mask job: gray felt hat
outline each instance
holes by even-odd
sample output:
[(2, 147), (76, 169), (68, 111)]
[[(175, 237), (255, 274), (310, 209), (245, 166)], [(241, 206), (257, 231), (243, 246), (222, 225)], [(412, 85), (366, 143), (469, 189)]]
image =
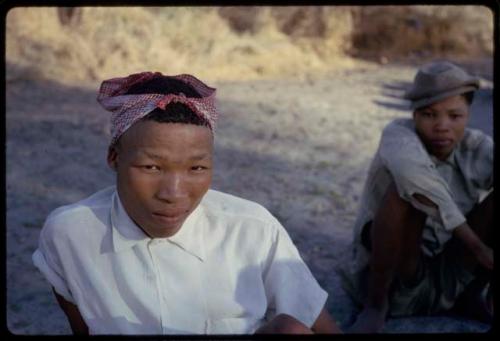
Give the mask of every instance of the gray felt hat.
[(468, 92), (477, 90), (479, 87), (479, 79), (470, 75), (459, 67), (449, 62), (443, 61), (433, 62), (423, 65), (418, 71), (416, 75), (411, 89), (406, 92), (405, 98), (411, 101), (410, 109), (417, 109), (431, 104), (446, 98)]

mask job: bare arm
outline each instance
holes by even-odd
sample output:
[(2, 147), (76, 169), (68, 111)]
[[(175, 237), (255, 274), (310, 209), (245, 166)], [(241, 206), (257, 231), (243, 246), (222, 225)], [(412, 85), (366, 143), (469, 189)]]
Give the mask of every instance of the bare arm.
[(461, 240), (469, 250), (473, 253), (480, 265), (484, 267), (489, 270), (492, 270), (494, 265), (493, 250), (484, 243), (478, 236), (470, 227), (466, 221), (464, 223), (455, 228), (453, 232), (455, 236)]
[(53, 291), (55, 295), (59, 305), (66, 315), (71, 327), (72, 331), (74, 335), (89, 335), (88, 327), (82, 317), (79, 311), (77, 306), (70, 302), (69, 302), (56, 292), (53, 287)]
[[(470, 250), (475, 257), (479, 264), (487, 269), (492, 270), (494, 262), (493, 255), (493, 250), (485, 244), (466, 222), (464, 222), (453, 230), (453, 234), (464, 243), (468, 250)], [(415, 199), (425, 205), (437, 208), (437, 205), (425, 196), (418, 194), (414, 194)]]
[(255, 334), (312, 334), (312, 331), (308, 327), (298, 320), (291, 316), (287, 314), (280, 314), (275, 316), (270, 320), (258, 328), (255, 332)]
[(325, 308), (323, 308), (315, 322), (311, 328), (314, 333), (323, 334), (335, 334), (342, 333), (341, 329), (337, 325), (331, 316)]
[(309, 328), (300, 321), (289, 315), (285, 314), (279, 314), (256, 330), (255, 334), (311, 334), (315, 333), (324, 334), (328, 334), (341, 333), (341, 331), (325, 308), (323, 308), (318, 317), (311, 328)]

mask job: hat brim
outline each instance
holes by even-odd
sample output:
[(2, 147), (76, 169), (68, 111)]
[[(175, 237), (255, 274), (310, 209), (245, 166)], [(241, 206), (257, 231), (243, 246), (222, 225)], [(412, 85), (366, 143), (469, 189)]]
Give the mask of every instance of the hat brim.
[(469, 92), (477, 90), (479, 86), (471, 85), (467, 85), (469, 86), (464, 86), (451, 90), (441, 93), (431, 97), (427, 97), (414, 101), (412, 101), (410, 105), (410, 109), (414, 110), (430, 105), (439, 101), (456, 95), (460, 95)]

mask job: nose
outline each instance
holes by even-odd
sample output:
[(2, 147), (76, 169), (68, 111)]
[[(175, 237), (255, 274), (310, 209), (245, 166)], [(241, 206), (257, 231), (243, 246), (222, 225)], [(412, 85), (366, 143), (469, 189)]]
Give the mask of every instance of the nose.
[(169, 203), (174, 203), (186, 197), (186, 193), (182, 174), (176, 173), (166, 173), (162, 178), (158, 185), (156, 192), (156, 198), (162, 201)]
[(450, 127), (450, 122), (448, 118), (446, 117), (438, 117), (435, 123), (434, 128), (435, 131), (440, 133), (447, 132), (449, 131)]

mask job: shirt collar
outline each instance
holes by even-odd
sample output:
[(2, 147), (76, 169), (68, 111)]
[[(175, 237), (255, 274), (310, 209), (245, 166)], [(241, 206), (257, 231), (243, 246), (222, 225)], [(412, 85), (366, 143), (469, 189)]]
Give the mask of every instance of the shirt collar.
[(156, 242), (169, 242), (179, 247), (188, 253), (203, 261), (205, 258), (205, 253), (203, 241), (203, 230), (204, 224), (200, 223), (203, 215), (202, 213), (203, 209), (200, 204), (187, 218), (180, 229), (175, 235), (168, 238), (151, 238), (139, 228), (135, 222), (130, 218), (122, 204), (116, 189), (112, 197), (111, 218), (112, 236), (114, 252), (119, 252), (131, 248), (137, 244), (153, 241)]
[(457, 167), (455, 156), (456, 154), (456, 146), (445, 160), (440, 160), (436, 157), (433, 155), (429, 154), (432, 160), (436, 166), (440, 164), (447, 164), (453, 167)]
[(113, 246), (115, 253), (132, 247), (139, 243), (151, 240), (151, 238), (144, 233), (133, 221), (126, 212), (123, 206), (116, 190), (115, 191), (112, 196), (111, 219)]
[(204, 228), (206, 224), (202, 221), (204, 214), (202, 213), (203, 207), (200, 203), (196, 208), (187, 218), (178, 232), (174, 235), (165, 239), (181, 248), (185, 251), (198, 258), (199, 260), (204, 261), (205, 257), (204, 238)]

